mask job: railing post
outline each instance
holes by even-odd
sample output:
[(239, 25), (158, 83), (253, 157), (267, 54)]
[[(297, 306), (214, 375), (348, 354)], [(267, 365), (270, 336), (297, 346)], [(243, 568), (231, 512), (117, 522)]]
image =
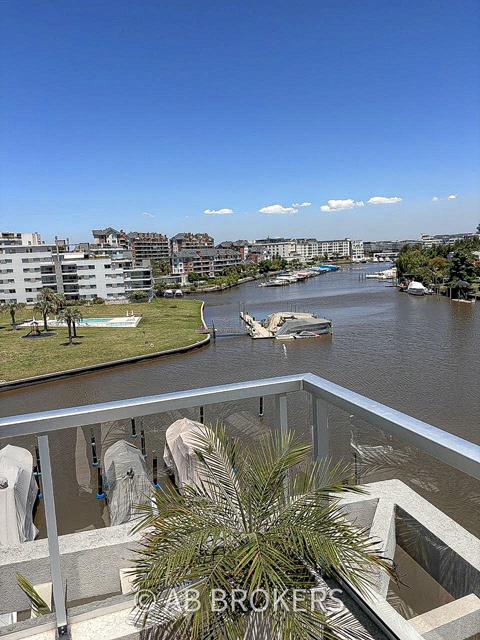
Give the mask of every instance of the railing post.
[(48, 546), (50, 561), (50, 570), (57, 628), (57, 637), (63, 639), (70, 638), (70, 634), (68, 630), (65, 601), (65, 594), (61, 570), (61, 566), (54, 495), (48, 436), (43, 435), (38, 437), (39, 453), (42, 471), (44, 502), (46, 525), (48, 540)]
[(280, 394), (276, 396), (280, 426), (280, 431), (283, 436), (286, 436), (288, 433), (288, 419), (287, 402), (287, 398), (286, 394)]
[(321, 458), (327, 458), (329, 454), (328, 412), (328, 404), (323, 400), (312, 395), (312, 399), (313, 445), (313, 459), (315, 461)]

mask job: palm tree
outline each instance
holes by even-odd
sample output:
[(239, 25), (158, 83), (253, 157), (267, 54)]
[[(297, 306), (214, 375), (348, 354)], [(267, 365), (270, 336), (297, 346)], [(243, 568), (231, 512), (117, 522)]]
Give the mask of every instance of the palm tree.
[(73, 337), (77, 337), (76, 329), (77, 323), (81, 321), (84, 318), (78, 308), (72, 308), (71, 310), (72, 322), (73, 333)]
[(58, 315), (61, 311), (63, 309), (67, 306), (67, 300), (64, 294), (56, 294), (54, 301), (54, 313)]
[(25, 306), (23, 303), (18, 303), (14, 301), (9, 301), (4, 305), (5, 311), (6, 309), (10, 313), (12, 328), (15, 328), (16, 322), (16, 313), (17, 311)]
[[(238, 441), (227, 438), (224, 429), (206, 429), (198, 436), (196, 454), (200, 471), (198, 485), (184, 487), (181, 494), (170, 484), (154, 492), (152, 500), (138, 508), (144, 515), (134, 531), (143, 533), (141, 543), (132, 571), (137, 600), (138, 621), (149, 628), (151, 637), (157, 639), (228, 640), (242, 638), (256, 626), (258, 631), (250, 637), (269, 637), (284, 640), (343, 640), (359, 637), (357, 625), (348, 612), (305, 605), (324, 577), (341, 576), (364, 594), (381, 570), (393, 576), (393, 568), (366, 533), (347, 521), (339, 503), (339, 494), (362, 491), (346, 477), (346, 469), (310, 461), (311, 447), (295, 442), (292, 436), (267, 437), (252, 450), (239, 447)], [(241, 605), (232, 597), (226, 596), (227, 605), (223, 611), (212, 610), (211, 599), (215, 588), (230, 594), (247, 594)], [(194, 588), (200, 607), (185, 608), (188, 590)], [(285, 594), (288, 609), (271, 607), (275, 594)], [(295, 608), (294, 602), (299, 592), (307, 595), (300, 607)], [(172, 609), (172, 593), (174, 602), (180, 604)]]
[(43, 317), (44, 331), (48, 333), (48, 317), (49, 313), (51, 313), (55, 310), (55, 306), (53, 301), (45, 298), (38, 300), (34, 307), (36, 309), (40, 311)]
[(59, 318), (65, 322), (66, 322), (68, 331), (68, 335), (69, 345), (73, 345), (73, 339), (72, 326), (75, 321), (75, 309), (71, 307), (66, 307), (61, 310), (59, 314)]

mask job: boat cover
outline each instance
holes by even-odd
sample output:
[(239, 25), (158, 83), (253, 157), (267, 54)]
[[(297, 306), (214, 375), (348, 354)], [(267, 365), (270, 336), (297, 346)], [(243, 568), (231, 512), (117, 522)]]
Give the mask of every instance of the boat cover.
[(328, 333), (331, 327), (331, 320), (320, 318), (307, 318), (305, 319), (288, 319), (280, 326), (276, 332), (276, 336), (294, 335), (303, 332), (310, 332), (316, 334)]
[(111, 446), (105, 451), (104, 460), (107, 499), (110, 515), (110, 522), (111, 526), (123, 524), (139, 517), (135, 505), (144, 504), (150, 499), (153, 486), (148, 477), (145, 461), (139, 449), (124, 440), (120, 440)]
[(195, 486), (200, 484), (201, 480), (201, 475), (200, 464), (196, 456), (195, 451), (198, 447), (197, 440), (199, 433), (204, 433), (206, 428), (205, 425), (186, 418), (182, 418), (174, 422), (166, 431), (166, 442), (164, 452), (164, 461), (167, 468), (175, 477), (175, 482), (180, 492), (185, 485)]
[(33, 523), (33, 517), (32, 513), (38, 490), (33, 473), (33, 459), (31, 453), (26, 449), (10, 445), (6, 445), (0, 452), (0, 546), (12, 546), (28, 541), (34, 540), (38, 532)]

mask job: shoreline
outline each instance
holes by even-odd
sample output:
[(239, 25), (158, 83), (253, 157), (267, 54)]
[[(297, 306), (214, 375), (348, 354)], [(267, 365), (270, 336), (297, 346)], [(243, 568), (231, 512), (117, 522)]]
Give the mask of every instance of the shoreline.
[[(132, 364), (146, 360), (158, 358), (165, 356), (188, 352), (202, 347), (208, 344), (212, 338), (209, 332), (205, 337), (200, 340), (190, 344), (175, 348), (147, 354), (140, 354), (136, 356), (104, 362), (92, 365), (34, 376), (0, 383), (0, 392), (4, 391), (8, 391), (56, 380), (66, 379), (124, 365)], [(204, 316), (205, 301), (202, 301), (200, 312), (201, 321), (204, 328), (208, 329)]]

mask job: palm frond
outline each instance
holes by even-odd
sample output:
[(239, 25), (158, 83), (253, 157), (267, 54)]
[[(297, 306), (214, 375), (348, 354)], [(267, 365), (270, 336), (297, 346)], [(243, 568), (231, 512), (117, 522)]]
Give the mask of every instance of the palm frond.
[(22, 590), (29, 599), (34, 616), (38, 617), (49, 614), (52, 612), (48, 605), (38, 593), (30, 582), (21, 574), (17, 574), (16, 577), (17, 583)]

